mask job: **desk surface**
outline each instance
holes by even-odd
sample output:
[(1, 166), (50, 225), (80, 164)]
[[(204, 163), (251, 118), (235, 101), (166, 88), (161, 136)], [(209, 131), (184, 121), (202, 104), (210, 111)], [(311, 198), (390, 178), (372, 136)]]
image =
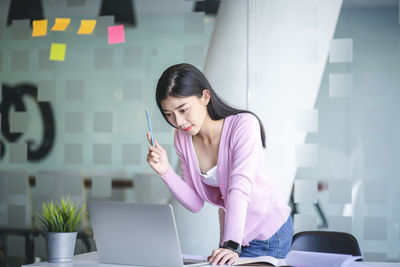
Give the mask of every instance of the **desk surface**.
[[(60, 264), (44, 262), (37, 263), (26, 265), (22, 265), (28, 267), (61, 267), (115, 267), (128, 266), (126, 265), (104, 264), (99, 262), (97, 255), (97, 251), (78, 255), (74, 255), (74, 262), (65, 264), (67, 263)], [(400, 267), (400, 263), (378, 262), (356, 262), (353, 264), (351, 264), (351, 267), (358, 267), (356, 266), (363, 267)], [(220, 266), (222, 265), (217, 265)]]

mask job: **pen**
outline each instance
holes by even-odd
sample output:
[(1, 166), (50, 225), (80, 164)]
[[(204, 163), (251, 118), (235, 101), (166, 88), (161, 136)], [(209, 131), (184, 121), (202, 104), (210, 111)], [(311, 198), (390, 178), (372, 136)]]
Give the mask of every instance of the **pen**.
[(151, 142), (153, 146), (155, 145), (152, 131), (150, 120), (149, 112), (147, 108), (146, 107), (145, 111), (147, 122), (151, 137)]

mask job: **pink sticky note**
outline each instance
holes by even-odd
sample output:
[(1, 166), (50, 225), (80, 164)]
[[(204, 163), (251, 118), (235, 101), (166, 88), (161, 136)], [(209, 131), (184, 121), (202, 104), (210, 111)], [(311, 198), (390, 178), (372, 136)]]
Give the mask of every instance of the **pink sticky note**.
[(123, 43), (125, 42), (124, 26), (122, 25), (119, 25), (115, 26), (109, 26), (108, 29), (108, 44)]

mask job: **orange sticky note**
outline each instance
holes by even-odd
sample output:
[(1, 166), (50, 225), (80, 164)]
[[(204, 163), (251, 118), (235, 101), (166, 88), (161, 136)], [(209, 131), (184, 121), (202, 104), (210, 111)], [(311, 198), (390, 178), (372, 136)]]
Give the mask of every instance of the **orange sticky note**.
[(55, 21), (55, 23), (52, 28), (51, 31), (65, 31), (68, 26), (70, 23), (71, 19), (69, 18), (56, 18)]
[(47, 28), (48, 20), (46, 19), (44, 20), (33, 20), (32, 25), (33, 25), (32, 36), (34, 37), (45, 36), (47, 33)]
[(77, 33), (78, 34), (91, 34), (93, 31), (97, 22), (96, 20), (81, 20), (81, 24), (79, 29)]
[(64, 61), (65, 57), (66, 48), (66, 44), (60, 43), (52, 43), (51, 46), (50, 55), (49, 59), (53, 61)]

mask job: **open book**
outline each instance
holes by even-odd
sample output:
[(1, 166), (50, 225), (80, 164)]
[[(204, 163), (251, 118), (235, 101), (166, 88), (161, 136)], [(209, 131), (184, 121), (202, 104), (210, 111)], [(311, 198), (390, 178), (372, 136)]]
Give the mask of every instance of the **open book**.
[(318, 267), (322, 266), (339, 267), (348, 267), (352, 266), (355, 261), (362, 258), (361, 256), (354, 256), (346, 254), (341, 254), (325, 253), (317, 252), (295, 251), (290, 251), (286, 257), (286, 264), (288, 265), (308, 267)]
[[(291, 266), (314, 267), (319, 267), (323, 266), (330, 267), (338, 267), (367, 266), (361, 263), (357, 264), (353, 263), (357, 260), (363, 258), (360, 256), (354, 256), (346, 254), (341, 254), (325, 253), (317, 252), (295, 251), (290, 251), (285, 259), (279, 259), (271, 256), (249, 257), (241, 257), (232, 265), (238, 266), (242, 265), (251, 266)], [(196, 256), (190, 255), (184, 255), (188, 258), (193, 258)], [(203, 255), (202, 259), (207, 259)]]
[(284, 266), (282, 265), (291, 266), (314, 267), (328, 266), (331, 267), (351, 267), (353, 262), (363, 257), (359, 256), (355, 256), (344, 254), (321, 253), (319, 252), (292, 251), (290, 251), (285, 259), (279, 259), (269, 256), (263, 256), (251, 258), (244, 257), (240, 257), (233, 265), (257, 265)]
[(238, 265), (245, 265), (247, 266), (252, 265), (256, 266), (260, 265), (265, 266), (278, 266), (285, 265), (285, 261), (284, 259), (280, 259), (270, 256), (261, 256), (259, 257), (240, 257), (236, 262), (231, 265), (233, 265), (237, 266)]
[[(285, 260), (272, 257), (273, 256), (261, 256), (259, 257), (240, 257), (239, 260), (232, 264), (233, 265), (244, 265), (249, 266), (249, 265), (278, 266), (285, 265)], [(198, 261), (200, 260), (204, 261), (208, 260), (206, 256), (202, 256), (185, 254), (183, 256), (184, 262), (194, 261)]]

